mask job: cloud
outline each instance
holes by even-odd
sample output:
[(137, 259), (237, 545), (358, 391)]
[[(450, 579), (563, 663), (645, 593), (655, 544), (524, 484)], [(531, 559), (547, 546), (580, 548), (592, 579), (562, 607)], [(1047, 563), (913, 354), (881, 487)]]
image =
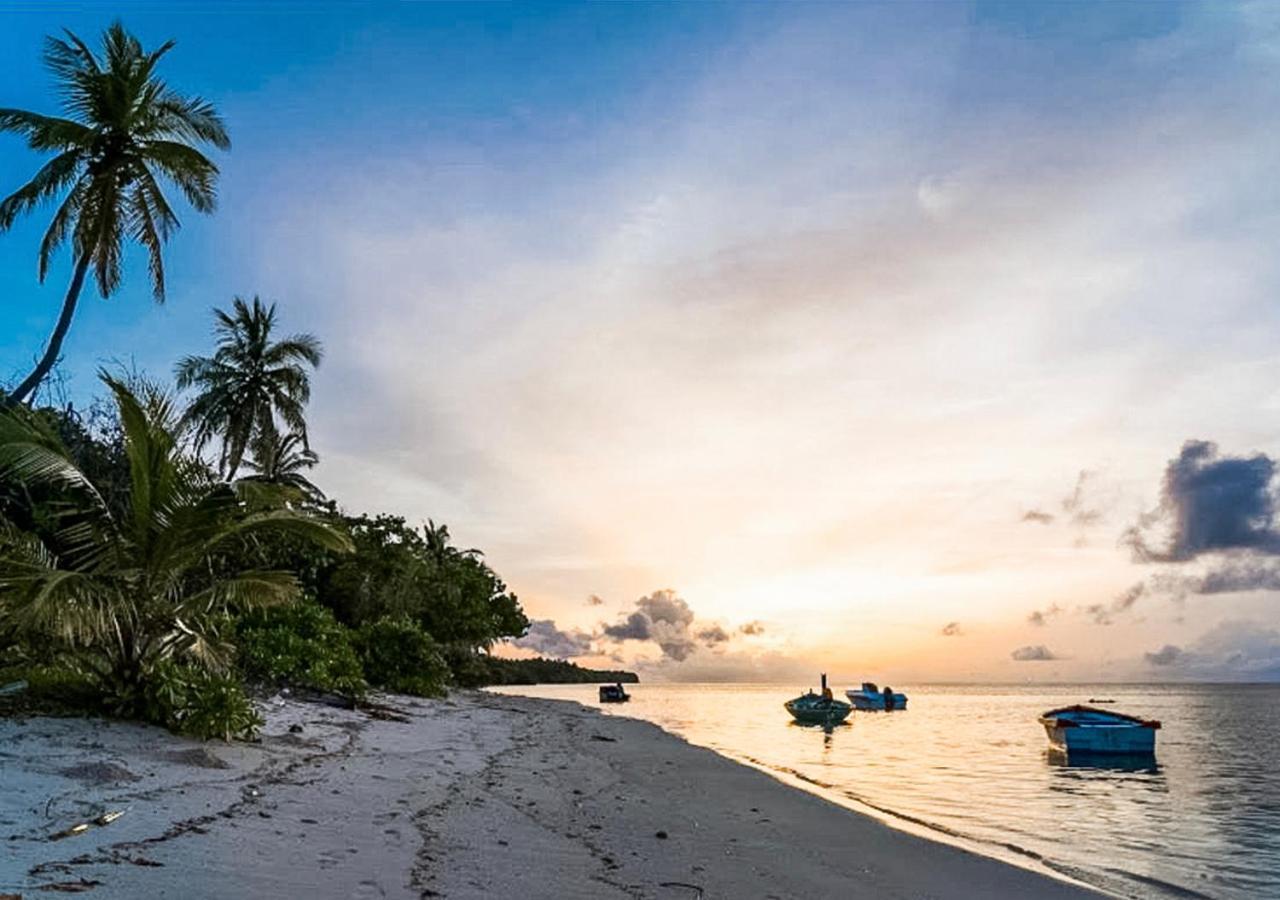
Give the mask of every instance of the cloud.
[[(1274, 528), (1276, 494), (1272, 486), (1276, 463), (1264, 453), (1246, 457), (1221, 457), (1215, 443), (1201, 440), (1187, 440), (1178, 455), (1166, 468), (1160, 506), (1145, 515), (1125, 533), (1122, 541), (1132, 549), (1135, 559), (1144, 562), (1186, 562), (1207, 553), (1234, 552), (1280, 554), (1280, 534)], [(1166, 532), (1163, 540), (1153, 545), (1148, 533), (1155, 527)]]
[(689, 605), (672, 590), (663, 589), (636, 600), (636, 609), (618, 623), (604, 627), (601, 634), (615, 641), (635, 640), (640, 641), (649, 640), (657, 644), (664, 656), (676, 661), (682, 661), (695, 651), (701, 635), (695, 637), (690, 631), (695, 617)]
[(587, 598), (587, 606), (598, 606), (603, 605), (604, 601), (598, 594), (590, 594)]
[(948, 623), (942, 627), (941, 632), (942, 636), (961, 636), (963, 633), (960, 624), (954, 621)]
[(1101, 509), (1095, 507), (1088, 502), (1087, 489), (1096, 474), (1089, 470), (1081, 470), (1070, 494), (1062, 500), (1061, 507), (1073, 525), (1083, 528), (1096, 524), (1102, 517), (1103, 513)]
[(728, 641), (730, 637), (729, 633), (719, 625), (712, 625), (697, 631), (695, 637), (706, 646), (709, 647)]
[(1170, 644), (1166, 644), (1157, 651), (1144, 653), (1144, 658), (1149, 665), (1160, 667), (1172, 665), (1179, 661), (1184, 656), (1184, 652), (1180, 647)]
[(522, 637), (511, 642), (514, 646), (532, 650), (546, 656), (561, 659), (590, 655), (592, 651), (592, 636), (579, 631), (562, 631), (549, 618), (531, 621), (528, 632)]
[(1114, 617), (1128, 611), (1146, 592), (1146, 583), (1138, 582), (1128, 588), (1109, 603), (1103, 604), (1097, 603), (1088, 605), (1083, 608), (1084, 612), (1090, 616), (1096, 624), (1105, 625), (1113, 624)]
[(1035, 610), (1028, 614), (1027, 620), (1031, 624), (1038, 627), (1042, 627), (1048, 624), (1049, 619), (1058, 615), (1062, 612), (1062, 608), (1058, 604), (1054, 603), (1044, 610)]
[(1060, 659), (1044, 645), (1027, 645), (1014, 650), (1011, 654), (1011, 658), (1016, 661), (1050, 661)]
[(604, 636), (617, 641), (634, 640), (641, 641), (650, 639), (652, 635), (651, 620), (641, 612), (633, 612), (617, 624), (604, 626), (602, 630)]
[[(1086, 469), (1079, 472), (1070, 492), (1058, 502), (1062, 516), (1067, 524), (1082, 532), (1101, 521), (1104, 515), (1104, 510), (1093, 496), (1096, 492), (1093, 486), (1096, 482), (1097, 472)], [(1044, 525), (1050, 525), (1057, 521), (1060, 516), (1037, 507), (1025, 511), (1021, 518), (1022, 522)]]
[(1240, 560), (1227, 563), (1211, 570), (1199, 578), (1194, 587), (1194, 593), (1205, 594), (1232, 593), (1259, 590), (1280, 590), (1280, 565), (1257, 560)]
[(756, 620), (741, 625), (738, 630), (742, 634), (748, 636), (757, 636), (765, 633), (765, 626), (763, 622)]
[(1143, 658), (1148, 665), (1185, 677), (1200, 679), (1280, 681), (1280, 631), (1260, 622), (1244, 620), (1227, 620), (1215, 626), (1185, 647), (1167, 644), (1155, 651), (1144, 653)]

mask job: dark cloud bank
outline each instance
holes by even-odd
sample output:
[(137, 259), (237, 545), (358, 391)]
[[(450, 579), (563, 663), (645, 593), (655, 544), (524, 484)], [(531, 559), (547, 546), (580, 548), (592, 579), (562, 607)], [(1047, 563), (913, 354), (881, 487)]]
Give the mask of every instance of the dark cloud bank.
[[(1166, 563), (1165, 569), (1149, 577), (1145, 584), (1146, 592), (1180, 599), (1189, 594), (1205, 595), (1280, 589), (1280, 530), (1276, 529), (1277, 511), (1276, 461), (1262, 452), (1249, 456), (1222, 456), (1214, 443), (1190, 439), (1166, 467), (1159, 506), (1140, 518), (1122, 537), (1122, 543), (1130, 548), (1136, 563)], [(1197, 572), (1184, 571), (1197, 561), (1206, 564)], [(1110, 618), (1105, 609), (1101, 618)]]
[(559, 659), (567, 659), (592, 654), (592, 636), (580, 631), (561, 631), (551, 619), (532, 620), (527, 634), (513, 641), (514, 646), (535, 651), (542, 655)]
[[(765, 627), (761, 621), (750, 621), (732, 631), (717, 623), (697, 623), (695, 614), (686, 601), (671, 590), (663, 589), (637, 599), (634, 609), (612, 624), (603, 624), (594, 635), (578, 630), (567, 631), (559, 629), (552, 620), (534, 620), (526, 635), (512, 642), (514, 646), (535, 651), (544, 655), (565, 659), (606, 653), (606, 645), (617, 645), (627, 641), (652, 642), (662, 651), (664, 661), (684, 662), (701, 647), (712, 649), (729, 642), (735, 635), (756, 636), (764, 633)], [(592, 594), (587, 603), (595, 607), (604, 601)]]
[[(1277, 462), (1262, 452), (1247, 456), (1223, 456), (1214, 442), (1189, 439), (1166, 467), (1158, 507), (1142, 515), (1121, 537), (1121, 544), (1129, 548), (1137, 564), (1163, 564), (1164, 568), (1125, 590), (1110, 601), (1084, 605), (1077, 610), (1099, 625), (1111, 625), (1143, 598), (1157, 595), (1179, 599), (1189, 594), (1206, 595), (1264, 590), (1280, 590), (1280, 531), (1276, 526), (1280, 491), (1276, 487)], [(1084, 501), (1089, 472), (1082, 472), (1071, 495), (1063, 503), (1063, 510), (1092, 522), (1094, 513)], [(1063, 610), (1056, 605), (1028, 614), (1030, 624), (1042, 626)], [(1029, 521), (1049, 521), (1053, 518), (1033, 510), (1023, 517)], [(1168, 664), (1153, 661), (1171, 647), (1146, 654), (1153, 666)]]
[(1280, 681), (1280, 631), (1257, 622), (1243, 621), (1226, 621), (1216, 626), (1186, 647), (1169, 644), (1144, 654), (1145, 663), (1162, 674), (1200, 679)]
[[(1142, 518), (1126, 532), (1121, 541), (1131, 549), (1137, 562), (1184, 563), (1213, 554), (1267, 558), (1280, 555), (1280, 533), (1275, 528), (1277, 494), (1273, 484), (1276, 462), (1264, 453), (1246, 457), (1221, 456), (1215, 443), (1190, 439), (1166, 468), (1160, 505)], [(1274, 567), (1257, 563), (1242, 567), (1237, 562), (1229, 577), (1212, 571), (1202, 585), (1213, 589), (1199, 592), (1220, 592), (1227, 583), (1234, 590), (1251, 590), (1254, 584), (1269, 586), (1280, 582)]]
[(1016, 661), (1025, 662), (1053, 661), (1060, 658), (1044, 645), (1028, 645), (1014, 650), (1011, 654), (1011, 658)]

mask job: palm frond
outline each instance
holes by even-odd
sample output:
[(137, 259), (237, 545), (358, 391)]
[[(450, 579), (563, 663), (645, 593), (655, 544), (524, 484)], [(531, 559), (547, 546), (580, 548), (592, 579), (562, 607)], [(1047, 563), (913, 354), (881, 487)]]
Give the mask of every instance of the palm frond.
[(93, 129), (82, 123), (65, 118), (48, 116), (28, 111), (10, 108), (0, 108), (0, 132), (8, 132), (20, 135), (26, 140), (29, 148), (38, 152), (59, 151), (74, 149), (84, 150), (90, 146), (96, 135)]
[(148, 140), (142, 145), (140, 153), (143, 160), (152, 165), (166, 178), (176, 185), (193, 208), (202, 213), (212, 213), (217, 207), (217, 192), (216, 185), (219, 172), (218, 167), (202, 153), (189, 145), (167, 140)]
[(47, 162), (29, 182), (0, 202), (0, 232), (9, 229), (18, 215), (25, 213), (35, 208), (75, 181), (83, 159), (81, 152), (77, 150), (67, 150)]

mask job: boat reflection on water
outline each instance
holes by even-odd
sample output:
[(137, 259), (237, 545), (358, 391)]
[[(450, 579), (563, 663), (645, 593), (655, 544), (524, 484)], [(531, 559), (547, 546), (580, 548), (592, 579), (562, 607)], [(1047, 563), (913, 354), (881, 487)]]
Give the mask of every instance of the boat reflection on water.
[(820, 731), (823, 735), (823, 744), (824, 750), (830, 749), (833, 743), (833, 736), (836, 731), (852, 730), (852, 723), (846, 721), (840, 722), (806, 723), (794, 720), (788, 723), (788, 727), (812, 731)]
[(1055, 768), (1105, 772), (1128, 772), (1152, 774), (1158, 774), (1161, 769), (1154, 753), (1118, 754), (1069, 754), (1051, 747), (1045, 754), (1046, 761), (1050, 766)]

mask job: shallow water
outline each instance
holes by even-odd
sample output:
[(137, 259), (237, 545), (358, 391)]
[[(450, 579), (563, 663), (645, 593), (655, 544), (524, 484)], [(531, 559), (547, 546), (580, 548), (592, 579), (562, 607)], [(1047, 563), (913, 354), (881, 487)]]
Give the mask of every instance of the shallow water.
[[(624, 706), (601, 706), (605, 712), (647, 719), (700, 745), (803, 781), (836, 802), (874, 807), (889, 821), (912, 822), (985, 853), (1053, 869), (1120, 895), (1141, 898), (1204, 896), (1232, 900), (1280, 897), (1280, 685), (893, 686), (909, 695), (909, 709), (892, 713), (854, 713), (846, 725), (825, 731), (791, 724), (781, 704), (808, 686), (646, 684), (627, 686), (634, 699)], [(1045, 734), (1035, 719), (1046, 709), (1095, 698), (1114, 699), (1107, 708), (1162, 720), (1155, 758), (1072, 765), (1048, 752)], [(596, 704), (595, 685), (558, 685), (501, 689), (513, 693)]]

